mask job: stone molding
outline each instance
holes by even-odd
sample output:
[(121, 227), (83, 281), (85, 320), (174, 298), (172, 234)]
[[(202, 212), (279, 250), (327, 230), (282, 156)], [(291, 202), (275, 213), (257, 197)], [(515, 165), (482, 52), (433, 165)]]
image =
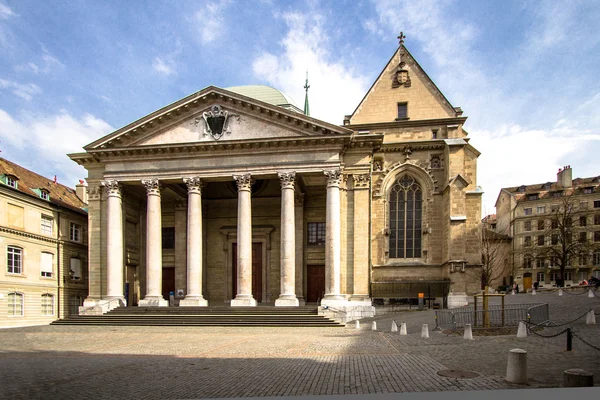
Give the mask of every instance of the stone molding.
[(280, 179), (281, 189), (292, 189), (293, 191), (295, 184), (295, 179), (296, 173), (294, 172), (289, 172), (287, 173), (278, 173), (279, 181)]
[(323, 171), (327, 179), (327, 187), (339, 187), (342, 179), (342, 173), (340, 169), (336, 169), (334, 170), (327, 170)]
[(122, 188), (117, 180), (108, 180), (101, 182), (101, 186), (105, 187), (108, 196), (114, 196), (121, 197), (122, 195)]
[(236, 182), (238, 189), (238, 191), (247, 191), (251, 192), (252, 180), (251, 174), (247, 173), (249, 174), (239, 175), (233, 175), (233, 178)]
[(149, 195), (155, 195), (160, 196), (161, 186), (161, 185), (158, 179), (148, 179), (146, 180), (142, 180), (141, 182), (146, 188), (148, 196)]
[(188, 178), (183, 178), (184, 183), (187, 185), (188, 190), (188, 194), (196, 193), (201, 195), (202, 189), (202, 181), (200, 177), (190, 177)]
[(94, 184), (96, 185), (90, 185), (87, 187), (88, 197), (88, 201), (92, 200), (93, 201), (97, 201), (101, 200), (102, 195), (102, 191), (101, 189), (102, 185)]
[(353, 175), (352, 175), (354, 183), (354, 189), (368, 189), (370, 184), (370, 180), (371, 180), (370, 174), (355, 174)]

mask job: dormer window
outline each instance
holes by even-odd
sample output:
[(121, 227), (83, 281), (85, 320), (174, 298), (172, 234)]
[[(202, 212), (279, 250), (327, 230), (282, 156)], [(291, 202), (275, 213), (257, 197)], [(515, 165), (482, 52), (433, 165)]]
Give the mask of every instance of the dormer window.
[(50, 196), (48, 191), (43, 189), (41, 189), (40, 192), (40, 197), (45, 200), (50, 200)]
[(404, 120), (408, 119), (407, 107), (407, 103), (398, 103), (397, 106), (397, 120)]
[(553, 192), (552, 194), (552, 198), (560, 198), (561, 196), (561, 192), (559, 191), (557, 192)]
[(522, 185), (524, 186), (521, 186), (516, 190), (520, 193), (524, 193), (526, 189), (526, 186)]
[(17, 181), (16, 177), (8, 175), (6, 177), (6, 183), (7, 185), (16, 189), (17, 187)]
[(527, 198), (529, 199), (527, 200), (538, 200), (539, 198), (538, 194), (537, 193), (535, 194), (529, 194)]
[(544, 190), (550, 190), (552, 184), (549, 182), (548, 182), (544, 184), (543, 183), (542, 188)]
[(583, 188), (583, 194), (589, 194), (593, 193), (593, 188), (591, 187), (585, 187), (587, 188)]

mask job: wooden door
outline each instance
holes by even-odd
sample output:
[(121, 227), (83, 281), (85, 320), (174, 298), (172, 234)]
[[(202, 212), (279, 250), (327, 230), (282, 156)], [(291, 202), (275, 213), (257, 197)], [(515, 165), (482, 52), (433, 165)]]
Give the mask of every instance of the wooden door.
[(168, 301), (169, 299), (170, 292), (175, 292), (175, 268), (162, 268), (162, 295), (164, 299)]
[[(262, 296), (262, 242), (252, 243), (252, 294), (255, 300), (259, 303), (263, 301)], [(232, 294), (233, 299), (237, 294), (237, 243), (232, 243), (232, 285), (233, 287)]]
[(523, 278), (523, 284), (524, 290), (531, 289), (532, 287), (532, 278), (531, 274), (525, 274)]
[(316, 302), (323, 298), (325, 293), (325, 265), (307, 265), (307, 302)]
[(127, 265), (126, 286), (126, 298), (128, 306), (138, 306), (139, 292), (138, 293), (139, 284), (137, 272), (137, 266)]

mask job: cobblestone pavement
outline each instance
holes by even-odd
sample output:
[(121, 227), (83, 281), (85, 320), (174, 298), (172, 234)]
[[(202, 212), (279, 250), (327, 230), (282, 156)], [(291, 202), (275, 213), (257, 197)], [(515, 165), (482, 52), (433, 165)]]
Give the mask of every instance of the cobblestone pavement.
[[(600, 384), (600, 352), (574, 338), (572, 352), (565, 352), (566, 334), (551, 339), (532, 336), (522, 339), (511, 336), (478, 336), (472, 341), (431, 331), (429, 340), (420, 337), (422, 323), (434, 326), (434, 311), (412, 311), (376, 317), (379, 331), (370, 331), (371, 320), (364, 320), (359, 331), (351, 323), (345, 328), (96, 327), (76, 326), (47, 326), (0, 330), (0, 379), (3, 398), (62, 398), (66, 399), (97, 398), (187, 398), (349, 394), (475, 390), (561, 386), (563, 371), (570, 368), (582, 368), (594, 373), (594, 382)], [(600, 314), (600, 298), (547, 294), (506, 296), (507, 303), (549, 302), (551, 321), (564, 324), (591, 309)], [(529, 387), (504, 383), (508, 350), (519, 347), (528, 351)], [(586, 325), (584, 317), (570, 325), (575, 332), (593, 345), (600, 346), (600, 325)], [(480, 375), (476, 378), (462, 379), (441, 377), (437, 372), (446, 369), (474, 371)], [(406, 321), (408, 336), (390, 332), (392, 320)], [(548, 328), (538, 333), (544, 336), (559, 332), (564, 328)]]

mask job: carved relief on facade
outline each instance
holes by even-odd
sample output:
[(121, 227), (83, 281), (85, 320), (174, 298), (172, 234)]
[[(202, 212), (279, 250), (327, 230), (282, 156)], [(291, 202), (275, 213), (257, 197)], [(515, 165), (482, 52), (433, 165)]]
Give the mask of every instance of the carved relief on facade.
[(225, 110), (219, 105), (214, 104), (209, 111), (203, 112), (201, 118), (195, 118), (193, 122), (197, 125), (203, 122), (204, 126), (204, 130), (203, 132), (204, 136), (211, 135), (216, 140), (220, 139), (225, 134), (231, 134), (229, 118), (234, 117), (239, 119), (239, 115), (230, 114), (227, 110)]
[(353, 175), (354, 187), (356, 189), (365, 189), (369, 188), (370, 182), (371, 179), (370, 174), (355, 174)]
[(443, 168), (443, 162), (442, 155), (440, 154), (432, 154), (430, 158), (430, 168), (433, 169), (439, 169)]
[(93, 185), (89, 185), (87, 188), (88, 196), (88, 200), (101, 200), (102, 192), (102, 185), (95, 184)]
[(392, 88), (397, 88), (402, 86), (407, 88), (411, 86), (411, 82), (409, 72), (406, 68), (406, 62), (401, 62), (396, 72), (393, 77), (392, 84)]

